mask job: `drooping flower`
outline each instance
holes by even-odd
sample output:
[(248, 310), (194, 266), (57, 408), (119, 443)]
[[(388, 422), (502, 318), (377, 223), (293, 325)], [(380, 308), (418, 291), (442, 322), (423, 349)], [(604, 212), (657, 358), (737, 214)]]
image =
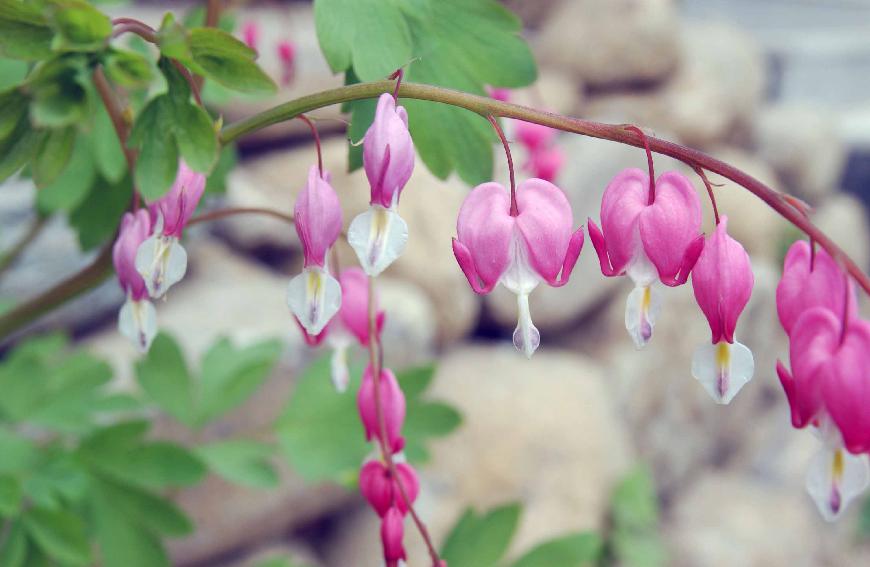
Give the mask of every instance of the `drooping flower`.
[(187, 264), (187, 254), (179, 242), (184, 228), (194, 213), (205, 189), (206, 178), (204, 174), (193, 171), (181, 160), (179, 164), (177, 176), (168, 193), (149, 206), (154, 227), (153, 234), (139, 247), (135, 259), (136, 269), (145, 281), (149, 295), (153, 298), (162, 297), (170, 287), (182, 279), (186, 272)]
[(303, 272), (291, 280), (288, 286), (288, 305), (298, 321), (310, 335), (318, 335), (340, 308), (342, 300), (340, 283), (329, 273), (325, 258), (341, 232), (342, 216), (339, 200), (329, 181), (329, 173), (322, 175), (317, 166), (311, 166), (305, 187), (300, 192), (294, 207), (295, 228), (302, 244), (304, 257)]
[(137, 251), (142, 243), (147, 239), (151, 231), (151, 220), (147, 210), (140, 209), (134, 213), (125, 213), (122, 219), (119, 234), (113, 246), (113, 261), (119, 283), (127, 298), (119, 313), (118, 324), (121, 334), (131, 340), (142, 353), (147, 351), (157, 332), (156, 313), (154, 306), (149, 300), (146, 284), (141, 275), (136, 271), (135, 262)]
[(282, 72), (281, 85), (286, 86), (292, 83), (295, 75), (296, 65), (296, 48), (294, 43), (289, 40), (282, 40), (277, 45), (277, 50), (278, 58), (281, 64)]
[[(381, 371), (379, 383), (381, 408), (383, 416), (387, 438), (385, 442), (388, 449), (395, 453), (403, 449), (405, 441), (401, 434), (401, 430), (404, 423), (406, 408), (405, 398), (393, 372), (386, 368)], [(361, 385), (357, 397), (357, 404), (360, 417), (364, 427), (367, 440), (380, 439), (381, 433), (375, 396), (375, 387), (374, 372), (370, 364), (364, 371)]]
[(776, 296), (777, 312), (781, 323), (786, 333), (790, 335), (797, 320), (802, 313), (814, 307), (825, 307), (840, 319), (844, 312), (844, 302), (849, 299), (849, 317), (853, 319), (857, 316), (857, 302), (854, 286), (850, 280), (847, 287), (844, 283), (845, 276), (835, 260), (822, 248), (816, 249), (814, 258), (808, 241), (798, 240), (792, 244), (785, 257), (782, 277), (777, 287)]
[(396, 507), (403, 516), (409, 511), (402, 494), (402, 488), (412, 505), (419, 493), (419, 481), (415, 471), (408, 463), (395, 463), (396, 472), (402, 485), (401, 490), (397, 483), (397, 479), (392, 476), (387, 465), (379, 461), (373, 460), (365, 463), (360, 471), (359, 480), (360, 490), (362, 494), (379, 516), (383, 517), (390, 508)]
[(385, 562), (387, 567), (397, 567), (400, 560), (406, 560), (406, 553), (403, 544), (404, 529), (403, 524), (404, 520), (402, 515), (397, 508), (393, 507), (388, 510), (382, 519), (381, 528), (381, 537)]
[(259, 42), (260, 32), (260, 26), (256, 22), (251, 20), (244, 23), (241, 30), (244, 43), (251, 49), (257, 51)]
[(754, 282), (749, 256), (743, 247), (727, 233), (727, 217), (723, 216), (713, 232), (707, 239), (703, 249), (692, 271), (692, 284), (696, 301), (707, 319), (711, 329), (712, 341), (699, 346), (693, 355), (692, 373), (717, 403), (728, 404), (736, 394), (752, 377), (754, 370), (754, 362), (751, 350), (735, 340), (734, 335), (737, 320), (750, 298)]
[(531, 176), (551, 182), (555, 181), (564, 164), (565, 156), (561, 148), (557, 146), (550, 146), (552, 147), (538, 149), (530, 154), (528, 160), (524, 165), (524, 170), (530, 173)]
[(651, 338), (654, 325), (661, 308), (661, 299), (653, 284), (658, 281), (671, 287), (684, 284), (704, 245), (704, 236), (700, 234), (701, 212), (700, 202), (690, 182), (684, 175), (673, 171), (662, 174), (655, 182), (655, 192), (651, 195), (649, 175), (638, 169), (631, 168), (623, 171), (613, 179), (605, 190), (601, 207), (601, 230), (590, 218), (589, 234), (599, 259), (602, 273), (609, 277), (628, 275), (636, 286), (627, 299), (625, 322), (627, 330), (638, 348), (645, 346)]
[(480, 294), (487, 294), (499, 283), (517, 295), (519, 315), (513, 341), (516, 348), (530, 357), (540, 344), (540, 335), (531, 320), (528, 298), (533, 289), (542, 281), (556, 287), (566, 284), (583, 246), (584, 236), (582, 227), (573, 232), (571, 206), (563, 192), (553, 184), (540, 179), (528, 179), (520, 184), (516, 189), (517, 210), (515, 216), (511, 214), (511, 201), (508, 191), (498, 183), (490, 182), (476, 186), (462, 203), (457, 222), (457, 237), (453, 241), (454, 255), (474, 291)]
[(556, 130), (536, 123), (517, 120), (515, 128), (515, 135), (518, 140), (528, 151), (533, 153), (537, 150), (544, 149), (549, 146), (555, 138), (557, 134)]
[(354, 218), (348, 230), (348, 241), (356, 253), (365, 272), (372, 277), (378, 275), (403, 253), (408, 237), (407, 223), (399, 216), (397, 209), (400, 195), (413, 171), (415, 157), (413, 144), (408, 128), (407, 112), (402, 106), (398, 106), (390, 94), (385, 93), (379, 98), (374, 121), (364, 136), (363, 161), (365, 170), (371, 189), (370, 209)]

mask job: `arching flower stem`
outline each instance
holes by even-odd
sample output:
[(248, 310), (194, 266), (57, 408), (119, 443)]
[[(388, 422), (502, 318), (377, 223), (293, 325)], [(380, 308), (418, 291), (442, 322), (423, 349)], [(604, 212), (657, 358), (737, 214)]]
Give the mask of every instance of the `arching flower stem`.
[(299, 114), (296, 118), (301, 120), (307, 124), (311, 131), (313, 136), (316, 148), (318, 168), (321, 177), (323, 177), (323, 164), (320, 138), (318, 131), (314, 123), (308, 117), (303, 114)]
[(694, 169), (701, 179), (704, 184), (711, 202), (713, 212), (716, 226), (720, 224), (720, 218), (718, 208), (713, 189), (713, 184), (710, 182), (702, 168), (696, 166)]
[(510, 215), (515, 217), (519, 214), (516, 196), (516, 190), (515, 171), (509, 144), (504, 133), (497, 120), (493, 115), (488, 115), (487, 120), (491, 123), (502, 143), (506, 156), (509, 171), (511, 204), (510, 205)]
[(649, 185), (648, 204), (651, 205), (655, 202), (655, 176), (653, 158), (646, 135), (639, 127), (633, 125), (629, 125), (624, 128), (637, 134), (640, 139), (646, 152), (648, 165)]

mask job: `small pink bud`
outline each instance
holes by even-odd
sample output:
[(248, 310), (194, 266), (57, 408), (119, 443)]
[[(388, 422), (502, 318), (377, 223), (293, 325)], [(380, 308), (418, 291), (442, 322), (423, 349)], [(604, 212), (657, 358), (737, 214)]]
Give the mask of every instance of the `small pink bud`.
[(242, 27), (242, 35), (244, 43), (250, 48), (256, 51), (258, 50), (258, 46), (260, 34), (260, 26), (254, 21), (246, 21)]
[(499, 87), (487, 87), (487, 91), (490, 97), (496, 100), (503, 102), (509, 102), (511, 93), (510, 89)]
[[(392, 507), (396, 507), (403, 516), (409, 511), (396, 480), (392, 478), (387, 466), (379, 461), (369, 461), (362, 466), (359, 479), (360, 489), (362, 494), (379, 516), (383, 516)], [(412, 505), (419, 493), (419, 481), (416, 473), (412, 467), (405, 463), (395, 463), (396, 471), (403, 488)]]
[(292, 82), (295, 75), (296, 65), (296, 48), (294, 43), (289, 40), (282, 40), (277, 45), (277, 53), (282, 69), (282, 77), (281, 81), (282, 85), (287, 86)]
[(205, 190), (206, 178), (204, 174), (191, 170), (184, 161), (180, 160), (176, 179), (167, 194), (150, 205), (153, 221), (157, 226), (159, 217), (162, 217), (162, 235), (181, 238), (183, 229), (194, 213)]
[[(353, 267), (343, 270), (339, 278), (342, 292), (342, 303), (339, 313), (343, 326), (357, 339), (360, 345), (364, 347), (368, 346), (370, 336), (369, 329), (368, 306), (369, 281), (363, 270), (357, 267)], [(377, 332), (380, 333), (384, 323), (385, 317), (384, 311), (378, 309), (376, 317)]]
[(328, 174), (321, 176), (317, 166), (313, 165), (310, 169), (306, 184), (297, 197), (294, 210), (295, 227), (303, 247), (304, 267), (324, 267), (326, 260), (326, 254), (336, 241), (341, 232), (342, 224), (342, 213), (338, 196), (328, 181)]
[(151, 222), (148, 210), (140, 209), (133, 213), (125, 213), (122, 220), (118, 236), (113, 247), (113, 261), (117, 277), (122, 290), (135, 300), (139, 300), (147, 296), (147, 287), (142, 277), (135, 269), (135, 258), (139, 247), (149, 236), (151, 232)]
[[(401, 451), (404, 446), (405, 440), (401, 435), (401, 431), (405, 418), (406, 404), (404, 395), (393, 373), (388, 369), (383, 369), (379, 381), (381, 406), (387, 437), (386, 442), (387, 448), (395, 453)], [(364, 372), (361, 386), (358, 392), (357, 400), (358, 410), (365, 429), (366, 439), (370, 441), (374, 438), (381, 439), (375, 396), (374, 374), (370, 365)]]
[(515, 137), (531, 152), (544, 149), (553, 142), (557, 134), (556, 130), (540, 124), (518, 120), (515, 127)]
[(523, 168), (533, 176), (551, 182), (555, 181), (564, 164), (565, 156), (561, 148), (557, 146), (553, 146), (549, 148), (543, 148), (533, 151)]
[(388, 567), (393, 567), (397, 566), (399, 561), (406, 559), (406, 553), (403, 544), (404, 529), (403, 528), (403, 516), (397, 508), (393, 507), (388, 510), (382, 519), (381, 528), (381, 537), (385, 561)]
[(371, 204), (391, 209), (398, 201), (400, 194), (413, 172), (415, 157), (413, 143), (408, 128), (408, 119), (406, 110), (402, 106), (398, 106), (390, 93), (383, 93), (378, 100), (374, 121), (364, 136), (363, 161), (365, 170), (371, 189)]

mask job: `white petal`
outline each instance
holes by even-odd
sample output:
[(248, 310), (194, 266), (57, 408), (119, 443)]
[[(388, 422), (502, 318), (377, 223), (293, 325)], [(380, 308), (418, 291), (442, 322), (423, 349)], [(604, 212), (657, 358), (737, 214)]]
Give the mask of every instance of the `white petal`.
[(288, 287), (288, 305), (301, 324), (311, 335), (318, 335), (338, 311), (341, 305), (341, 290), (339, 282), (329, 274), (320, 268), (309, 268), (291, 280)]
[(356, 253), (363, 269), (368, 276), (377, 276), (400, 256), (404, 251), (408, 238), (408, 226), (395, 210), (374, 205), (367, 211), (354, 218), (350, 225), (348, 232), (348, 242)]
[(510, 263), (498, 282), (517, 295), (530, 293), (542, 280), (529, 262), (527, 245), (519, 230), (515, 228), (512, 237), (510, 245)]
[(637, 235), (636, 250), (635, 254), (629, 265), (626, 269), (626, 273), (632, 280), (637, 287), (648, 287), (658, 280), (658, 273), (657, 269), (648, 258), (639, 240), (639, 235)]
[(870, 482), (870, 470), (866, 455), (852, 455), (842, 448), (824, 445), (812, 458), (807, 471), (806, 487), (824, 519), (830, 522), (836, 520), (855, 497), (865, 490)]
[(721, 341), (714, 345), (708, 342), (699, 345), (694, 353), (692, 361), (692, 374), (703, 386), (714, 401), (719, 404), (728, 404), (745, 384), (751, 379), (754, 371), (754, 361), (751, 351), (743, 345), (737, 342), (730, 344), (725, 341)]
[(331, 357), (331, 378), (335, 389), (339, 392), (346, 392), (349, 382), (349, 371), (347, 361), (347, 346), (339, 346), (333, 349)]
[(137, 302), (129, 298), (119, 311), (118, 323), (119, 331), (135, 345), (140, 352), (147, 352), (157, 332), (156, 310), (151, 302), (144, 299)]
[(654, 286), (635, 287), (626, 299), (625, 325), (637, 349), (641, 349), (648, 343), (652, 336), (654, 326), (662, 307), (662, 301), (660, 293)]
[(517, 350), (524, 353), (527, 358), (531, 358), (532, 354), (536, 351), (540, 344), (540, 334), (537, 328), (533, 324), (531, 319), (528, 298), (528, 294), (520, 294), (517, 296), (518, 304), (518, 324), (513, 334), (513, 343)]
[(135, 267), (144, 280), (150, 296), (155, 299), (163, 296), (170, 287), (182, 279), (186, 273), (187, 263), (187, 255), (185, 250), (179, 243), (177, 238), (164, 236), (155, 233), (141, 244), (138, 249), (135, 260)]

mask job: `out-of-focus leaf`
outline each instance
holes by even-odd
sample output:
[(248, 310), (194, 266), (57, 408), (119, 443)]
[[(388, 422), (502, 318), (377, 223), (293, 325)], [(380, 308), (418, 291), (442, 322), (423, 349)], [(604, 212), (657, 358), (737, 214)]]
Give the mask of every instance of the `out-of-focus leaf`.
[(11, 432), (4, 428), (0, 428), (0, 455), (4, 455), (0, 461), (0, 473), (19, 473), (25, 471), (31, 467), (37, 462), (39, 454), (38, 449), (28, 440)]
[(188, 43), (191, 58), (185, 62), (192, 68), (226, 87), (239, 92), (256, 93), (274, 93), (277, 89), (275, 83), (255, 62), (256, 52), (228, 33), (214, 28), (196, 28), (189, 30)]
[(69, 126), (63, 128), (53, 129), (43, 136), (32, 165), (33, 178), (38, 187), (44, 187), (53, 182), (64, 169), (69, 161), (76, 138), (76, 127)]
[(153, 68), (151, 62), (144, 56), (136, 52), (127, 50), (112, 49), (105, 55), (105, 67), (107, 76), (115, 83), (128, 88), (146, 87), (153, 77)]
[(23, 116), (18, 121), (9, 134), (0, 143), (0, 182), (14, 174), (30, 161), (41, 140), (42, 133), (32, 128), (27, 117)]
[(54, 34), (37, 3), (20, 0), (0, 0), (0, 52), (6, 56), (18, 59), (33, 60), (45, 59), (51, 55), (51, 44)]
[(611, 513), (613, 526), (610, 545), (612, 552), (619, 564), (628, 567), (659, 567), (668, 563), (667, 554), (658, 532), (658, 506), (652, 474), (647, 466), (641, 465), (624, 478), (615, 489), (611, 503)]
[(277, 473), (269, 461), (274, 451), (272, 445), (246, 440), (230, 440), (201, 446), (197, 448), (197, 453), (213, 471), (230, 481), (243, 485), (261, 488), (275, 487), (279, 481)]
[(190, 49), (188, 43), (188, 32), (182, 25), (176, 22), (172, 12), (167, 12), (164, 17), (157, 35), (157, 44), (162, 54), (167, 57), (177, 59), (181, 61), (186, 62), (191, 59)]
[(13, 59), (0, 58), (0, 91), (8, 89), (21, 83), (25, 78), (28, 71), (28, 66), (26, 62)]
[(125, 176), (119, 183), (111, 183), (100, 177), (96, 178), (85, 199), (69, 216), (70, 224), (77, 230), (80, 247), (84, 250), (88, 250), (105, 243), (107, 239), (113, 235), (120, 223), (121, 216), (130, 204), (132, 196), (132, 186), (129, 176)]
[(57, 33), (52, 43), (52, 47), (56, 49), (82, 51), (95, 51), (101, 49), (105, 41), (112, 32), (112, 24), (110, 18), (83, 0), (52, 0), (51, 21)]
[(23, 495), (20, 481), (14, 476), (8, 474), (4, 474), (0, 476), (0, 516), (7, 517), (14, 515), (19, 510)]
[(34, 467), (31, 473), (24, 482), (23, 488), (27, 499), (39, 507), (50, 509), (59, 509), (63, 507), (65, 502), (78, 502), (86, 495), (87, 485), (87, 480), (81, 465), (68, 454), (59, 450), (44, 451), (38, 466)]
[(508, 504), (494, 509), (482, 515), (468, 508), (448, 536), (441, 555), (451, 567), (493, 567), (498, 564), (509, 546), (518, 523), (521, 511), (519, 504)]
[(13, 89), (0, 93), (0, 141), (6, 140), (9, 135), (16, 129), (22, 120), (27, 120), (28, 102), (27, 97), (17, 89)]
[(174, 129), (172, 103), (167, 95), (160, 95), (149, 102), (139, 115), (130, 134), (129, 141), (130, 146), (139, 148), (134, 178), (136, 185), (143, 197), (150, 201), (163, 196), (174, 181), (177, 173), (179, 153), (174, 136), (169, 135)]
[(160, 332), (153, 342), (147, 355), (136, 363), (136, 373), (139, 384), (148, 396), (165, 411), (183, 423), (192, 425), (195, 417), (192, 381), (179, 346), (170, 336)]
[(403, 432), (406, 438), (405, 452), (410, 462), (425, 462), (430, 457), (424, 443), (431, 437), (446, 436), (461, 424), (461, 415), (451, 406), (438, 402), (427, 402), (406, 396), (409, 400), (407, 404), (407, 414)]
[(89, 137), (92, 155), (92, 160), (103, 177), (112, 184), (120, 183), (127, 171), (126, 159), (111, 120), (103, 105), (97, 105), (93, 119), (93, 129)]
[(229, 174), (237, 163), (238, 157), (235, 144), (232, 143), (222, 146), (217, 163), (207, 179), (205, 192), (208, 194), (221, 194), (225, 193), (227, 180)]
[(118, 483), (104, 478), (93, 478), (91, 482), (92, 490), (100, 493), (100, 497), (111, 503), (112, 508), (140, 527), (157, 534), (176, 537), (190, 534), (193, 530), (193, 524), (180, 509), (168, 500), (132, 485)]
[(209, 174), (217, 161), (218, 155), (218, 143), (214, 124), (206, 111), (198, 105), (187, 103), (187, 104), (175, 106), (174, 132), (180, 153), (189, 167), (193, 170)]
[[(40, 211), (48, 214), (59, 211), (71, 211), (79, 207), (88, 196), (96, 179), (96, 172), (94, 168), (94, 161), (87, 144), (79, 137), (77, 142), (69, 148), (71, 154), (65, 167), (55, 178), (40, 189), (37, 194), (37, 205)], [(34, 175), (36, 178), (36, 172), (34, 168)]]
[(78, 124), (85, 120), (89, 113), (89, 95), (86, 81), (86, 61), (81, 54), (63, 54), (42, 63), (37, 67), (30, 82), (33, 97), (30, 107), (30, 114), (33, 124), (41, 127), (56, 128)]
[(82, 566), (91, 564), (91, 555), (84, 525), (81, 519), (69, 512), (60, 510), (48, 510), (37, 508), (31, 508), (23, 517), (24, 526), (32, 539), (47, 555), (67, 565)]
[(13, 521), (7, 535), (0, 543), (0, 565), (7, 567), (23, 567), (27, 554), (27, 540), (25, 531), (20, 521)]
[(170, 567), (169, 559), (158, 536), (143, 527), (104, 490), (99, 486), (93, 490), (93, 496), (90, 501), (95, 525), (95, 535), (105, 567)]
[(593, 533), (579, 533), (565, 536), (546, 541), (536, 546), (511, 565), (511, 567), (580, 567), (588, 565), (594, 565), (600, 556), (602, 545), (600, 537)]

